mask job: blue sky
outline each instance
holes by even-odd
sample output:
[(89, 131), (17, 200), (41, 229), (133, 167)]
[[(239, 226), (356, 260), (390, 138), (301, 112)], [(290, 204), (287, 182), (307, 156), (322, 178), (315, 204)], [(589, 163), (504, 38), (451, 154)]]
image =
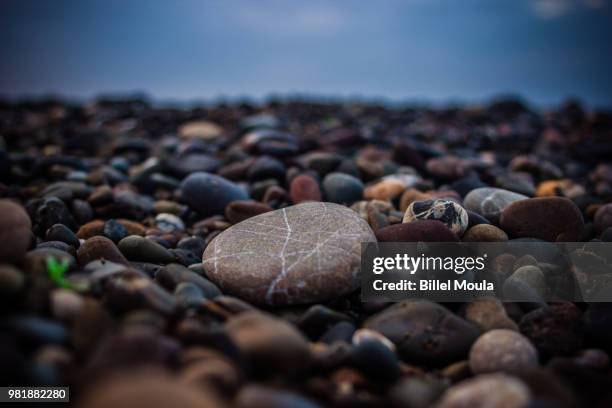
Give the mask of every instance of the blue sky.
[(383, 98), (395, 101), (411, 100), (444, 103), (451, 101), (483, 101), (500, 94), (517, 93), (536, 105), (554, 105), (573, 95), (594, 106), (612, 106), (612, 8), (609, 0), (452, 0), (302, 1), (280, 0), (158, 1), (148, 0), (0, 0), (0, 95), (12, 97), (37, 96), (52, 93), (75, 98), (90, 98), (100, 93), (144, 92), (158, 100), (209, 100), (222, 96), (231, 97), (297, 93), (325, 96)]

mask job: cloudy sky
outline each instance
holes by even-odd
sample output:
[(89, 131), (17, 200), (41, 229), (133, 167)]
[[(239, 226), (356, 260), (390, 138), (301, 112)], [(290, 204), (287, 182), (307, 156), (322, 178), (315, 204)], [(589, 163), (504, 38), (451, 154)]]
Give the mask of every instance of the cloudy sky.
[(612, 8), (609, 0), (379, 0), (375, 1), (205, 0), (154, 1), (150, 0), (0, 0), (0, 95), (12, 97), (38, 96), (50, 93), (88, 99), (100, 93), (145, 92), (158, 100), (187, 100), (245, 96), (260, 97), (273, 93), (352, 97), (381, 97), (396, 101), (413, 100), (441, 103), (459, 100), (480, 102), (499, 94), (516, 93), (539, 105), (553, 105), (572, 95), (594, 106), (612, 106)]

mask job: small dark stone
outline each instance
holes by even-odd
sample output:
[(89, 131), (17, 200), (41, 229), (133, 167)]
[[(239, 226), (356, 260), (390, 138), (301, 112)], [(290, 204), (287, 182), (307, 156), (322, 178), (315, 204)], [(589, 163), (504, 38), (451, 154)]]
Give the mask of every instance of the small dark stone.
[(480, 329), (471, 323), (464, 320), (439, 304), (423, 300), (407, 300), (396, 304), (374, 315), (366, 320), (363, 327), (378, 331), (396, 344), (399, 353), (406, 361), (437, 366), (442, 366), (466, 357), (471, 346), (480, 333)]
[(80, 245), (80, 242), (76, 235), (68, 228), (62, 224), (56, 224), (47, 230), (46, 237), (47, 241), (60, 241), (65, 243), (77, 249)]
[(104, 223), (103, 234), (105, 236), (117, 244), (121, 240), (129, 235), (129, 234), (126, 228), (114, 219), (109, 219)]
[(163, 286), (171, 290), (175, 290), (176, 286), (184, 282), (188, 282), (197, 286), (206, 298), (211, 299), (222, 294), (217, 286), (208, 280), (185, 267), (181, 265), (171, 263), (160, 269), (155, 275), (155, 280)]
[(152, 240), (135, 235), (131, 235), (124, 238), (118, 243), (118, 248), (125, 257), (131, 261), (149, 262), (157, 264), (167, 264), (174, 261), (174, 257), (170, 251)]
[(354, 202), (361, 200), (363, 196), (364, 186), (361, 180), (353, 176), (342, 173), (330, 173), (323, 179), (323, 189), (327, 200), (336, 203), (342, 203), (350, 205)]
[(400, 376), (400, 371), (399, 362), (395, 353), (382, 343), (374, 340), (368, 340), (362, 342), (355, 347), (351, 354), (351, 359), (352, 365), (374, 381), (380, 381), (384, 382), (389, 381), (393, 381)]
[(191, 174), (182, 182), (181, 187), (182, 194), (187, 203), (202, 216), (207, 216), (217, 214), (223, 214), (227, 205), (232, 201), (249, 199), (248, 195), (244, 189), (228, 180), (216, 175), (203, 172), (197, 172)]

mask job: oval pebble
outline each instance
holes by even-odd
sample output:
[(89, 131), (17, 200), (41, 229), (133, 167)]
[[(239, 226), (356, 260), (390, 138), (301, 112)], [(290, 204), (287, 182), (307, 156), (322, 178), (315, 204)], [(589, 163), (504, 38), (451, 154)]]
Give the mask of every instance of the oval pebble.
[(225, 292), (255, 303), (273, 305), (310, 303), (334, 298), (355, 290), (359, 285), (358, 274), (362, 242), (375, 242), (374, 234), (367, 223), (350, 209), (333, 203), (317, 203), (309, 202), (258, 215), (233, 226), (219, 234), (207, 247), (203, 256), (203, 263), (207, 276)]

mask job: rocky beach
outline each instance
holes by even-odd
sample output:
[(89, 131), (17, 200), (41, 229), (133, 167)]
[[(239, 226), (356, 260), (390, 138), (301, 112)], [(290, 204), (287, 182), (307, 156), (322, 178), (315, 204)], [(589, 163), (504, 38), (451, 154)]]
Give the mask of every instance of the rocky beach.
[[(69, 386), (72, 405), (79, 407), (248, 407), (567, 408), (612, 406), (612, 304), (544, 300), (536, 290), (525, 303), (485, 298), (466, 303), (409, 299), (395, 303), (361, 301), (360, 260), (362, 244), (380, 242), (612, 242), (612, 112), (587, 109), (575, 100), (541, 111), (511, 98), (479, 106), (434, 107), (281, 99), (258, 103), (212, 103), (194, 107), (164, 107), (136, 97), (75, 103), (59, 100), (0, 103), (0, 386)], [(538, 255), (508, 256), (496, 258), (495, 273), (516, 285), (544, 288), (556, 277)], [(600, 285), (612, 286), (612, 257), (597, 257)]]

